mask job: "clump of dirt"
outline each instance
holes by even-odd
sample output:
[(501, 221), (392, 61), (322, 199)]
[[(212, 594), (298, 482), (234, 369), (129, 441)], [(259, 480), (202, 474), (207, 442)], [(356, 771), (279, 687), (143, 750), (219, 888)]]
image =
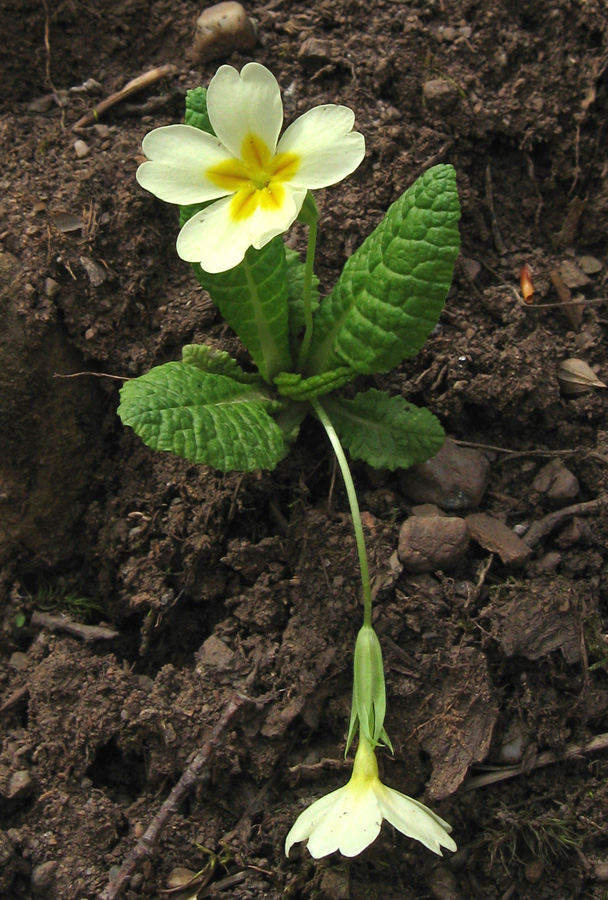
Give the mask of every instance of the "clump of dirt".
[[(350, 768), (342, 758), (350, 706), (352, 650), (360, 616), (355, 546), (346, 501), (322, 432), (313, 422), (274, 473), (224, 475), (145, 448), (115, 417), (121, 382), (178, 355), (183, 344), (205, 340), (247, 362), (243, 350), (175, 253), (176, 213), (139, 190), (134, 177), (146, 131), (182, 119), (185, 92), (212, 77), (217, 61), (193, 69), (189, 53), (200, 8), (191, 0), (108, 2), (99, 10), (78, 2), (9, 2), (0, 13), (4, 39), (0, 256), (1, 330), (0, 576), (2, 611), (0, 803), (0, 894), (82, 900), (103, 890), (237, 695), (254, 699), (221, 737), (202, 784), (168, 821), (153, 854), (135, 869), (124, 897), (155, 897), (177, 866), (206, 871), (198, 896), (272, 897), (598, 898), (605, 896), (608, 860), (602, 838), (607, 797), (608, 669), (606, 567), (607, 391), (563, 394), (557, 375), (561, 360), (579, 356), (608, 382), (606, 348), (608, 165), (605, 152), (608, 34), (603, 3), (560, 2), (548, 10), (533, 2), (452, 0), (418, 3), (271, 0), (247, 6), (259, 32), (256, 51), (221, 60), (239, 67), (252, 57), (272, 69), (284, 89), (286, 120), (322, 102), (352, 107), (367, 144), (366, 160), (350, 180), (318, 195), (323, 226), (316, 268), (328, 291), (345, 261), (401, 192), (437, 161), (455, 165), (463, 210), (462, 251), (444, 314), (422, 353), (372, 384), (431, 408), (455, 440), (475, 445), (490, 462), (489, 484), (477, 509), (531, 539), (527, 561), (509, 565), (478, 539), (451, 570), (410, 576), (394, 563), (399, 527), (413, 507), (397, 475), (352, 466), (365, 516), (375, 588), (375, 624), (385, 652), (393, 756), (381, 755), (386, 783), (428, 802), (453, 825), (459, 852), (442, 863), (386, 825), (375, 845), (355, 860), (311, 860), (302, 847), (284, 859), (284, 836), (304, 805), (346, 781)], [(175, 72), (75, 133), (72, 128), (85, 111), (144, 71), (167, 63)], [(542, 467), (555, 458), (569, 471), (568, 490), (543, 488)], [(522, 265), (532, 268), (533, 303), (517, 299)], [(296, 227), (288, 243), (303, 250), (305, 234)]]

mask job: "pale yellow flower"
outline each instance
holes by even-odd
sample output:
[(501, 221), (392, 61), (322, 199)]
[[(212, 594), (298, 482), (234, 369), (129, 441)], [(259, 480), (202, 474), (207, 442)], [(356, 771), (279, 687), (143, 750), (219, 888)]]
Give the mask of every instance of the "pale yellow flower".
[(442, 846), (453, 851), (458, 848), (450, 835), (451, 827), (442, 819), (421, 803), (383, 784), (379, 778), (376, 757), (368, 742), (361, 736), (350, 781), (343, 787), (317, 800), (300, 815), (287, 836), (285, 850), (286, 856), (295, 842), (308, 840), (307, 849), (314, 858), (320, 858), (337, 851), (349, 858), (359, 854), (377, 838), (383, 818), (405, 835), (418, 841), (440, 856)]
[(250, 245), (259, 250), (274, 237), (286, 231), (298, 216), (308, 191), (337, 183), (353, 172), (363, 159), (365, 148), (363, 135), (353, 131), (354, 113), (345, 106), (325, 105), (311, 109), (291, 124), (279, 140), (284, 117), (279, 85), (273, 75), (259, 63), (248, 63), (240, 73), (230, 66), (221, 66), (211, 81), (207, 94), (208, 115), (216, 136), (187, 125), (170, 125), (152, 131), (143, 139), (143, 152), (149, 158), (136, 171), (139, 184), (161, 199), (171, 203), (186, 205), (215, 201), (186, 222), (178, 235), (177, 252), (183, 260), (199, 263), (207, 271), (213, 273), (231, 269), (241, 261)]

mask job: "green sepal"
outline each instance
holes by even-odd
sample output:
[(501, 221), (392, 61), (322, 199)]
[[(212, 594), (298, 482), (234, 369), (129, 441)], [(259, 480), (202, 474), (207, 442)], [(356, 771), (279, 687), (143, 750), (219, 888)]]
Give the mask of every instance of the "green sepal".
[(366, 392), (357, 394), (353, 399), (327, 398), (324, 402), (324, 406), (343, 444), (352, 458), (363, 460), (373, 467), (391, 470), (406, 468), (429, 459), (439, 451), (445, 440), (445, 433), (437, 418), (427, 409), (414, 406), (399, 396), (390, 397), (382, 391), (371, 389)]
[(274, 383), (280, 395), (302, 402), (312, 400), (336, 390), (357, 377), (357, 373), (346, 366), (308, 378), (303, 378), (302, 374), (282, 372), (274, 378)]
[(210, 122), (207, 106), (207, 90), (203, 87), (199, 87), (187, 91), (185, 104), (186, 108), (184, 121), (186, 125), (190, 125), (213, 135), (216, 134)]
[(460, 211), (454, 169), (449, 165), (438, 165), (428, 170), (390, 207), (384, 219), (347, 262), (335, 287), (319, 307), (314, 320), (314, 331), (305, 374), (316, 374), (347, 364), (362, 374), (386, 372), (420, 349), (437, 322), (451, 283), (453, 267), (459, 248), (458, 222)]
[(277, 236), (260, 250), (249, 247), (242, 263), (227, 271), (213, 274), (206, 272), (197, 263), (192, 266), (198, 280), (251, 355), (263, 379), (270, 384), (277, 373), (291, 369), (292, 363), (289, 347), (286, 259), (284, 243), (281, 236)]
[(260, 379), (257, 373), (246, 373), (239, 365), (227, 352), (213, 348), (205, 344), (190, 344), (182, 347), (182, 361), (198, 368), (203, 371), (227, 376), (243, 384), (250, 384), (259, 383)]
[(392, 745), (384, 728), (384, 721), (386, 710), (386, 695), (381, 647), (377, 636), (371, 625), (362, 625), (357, 637), (354, 658), (353, 699), (345, 755), (347, 754), (358, 727), (373, 749), (381, 743), (385, 744), (393, 752)]
[[(289, 313), (289, 329), (291, 338), (296, 340), (305, 325), (303, 304), (302, 300), (305, 270), (305, 265), (296, 251), (286, 248), (287, 278)], [(319, 279), (313, 273), (311, 296), (311, 308), (313, 312), (319, 307)]]
[(273, 469), (286, 453), (282, 432), (271, 415), (281, 409), (281, 403), (269, 397), (265, 386), (246, 385), (224, 375), (203, 372), (198, 367), (176, 360), (154, 368), (143, 376), (126, 382), (120, 392), (121, 398), (118, 413), (124, 425), (130, 426), (147, 445), (157, 450), (168, 451), (197, 463), (210, 465), (219, 470), (248, 472), (260, 469)]

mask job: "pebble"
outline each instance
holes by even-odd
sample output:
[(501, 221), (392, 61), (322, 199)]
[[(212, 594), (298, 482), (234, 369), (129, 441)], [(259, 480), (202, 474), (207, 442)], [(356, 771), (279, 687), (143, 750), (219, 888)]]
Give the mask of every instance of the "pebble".
[(11, 774), (9, 778), (6, 793), (7, 798), (11, 800), (20, 800), (30, 795), (34, 789), (34, 782), (28, 770), (19, 770)]
[(528, 559), (531, 553), (531, 548), (506, 525), (499, 520), (484, 513), (477, 513), (466, 516), (466, 521), (472, 538), (485, 549), (498, 554), (504, 565), (520, 565)]
[(532, 483), (532, 489), (538, 493), (545, 494), (548, 499), (557, 504), (570, 502), (576, 498), (580, 490), (580, 486), (577, 477), (557, 458), (547, 463), (538, 473)]
[(76, 155), (79, 159), (84, 158), (90, 154), (90, 148), (86, 142), (81, 139), (79, 139), (74, 142), (74, 150)]
[(450, 568), (462, 558), (468, 549), (469, 541), (469, 531), (464, 519), (457, 517), (447, 517), (410, 516), (400, 528), (398, 551), (399, 560), (408, 571), (414, 573), (427, 573)]
[(423, 90), (423, 96), (425, 104), (431, 109), (439, 111), (444, 110), (451, 110), (458, 101), (460, 97), (458, 89), (454, 83), (445, 79), (431, 79), (425, 83)]
[(58, 866), (58, 862), (54, 860), (50, 860), (34, 867), (31, 876), (31, 886), (33, 894), (39, 894), (46, 893), (55, 880), (56, 873)]
[(232, 669), (235, 654), (222, 640), (215, 635), (211, 635), (203, 644), (197, 654), (199, 663), (199, 666), (208, 666), (219, 671), (226, 671)]
[(48, 298), (52, 300), (56, 297), (60, 290), (60, 286), (58, 282), (51, 278), (47, 277), (44, 283), (44, 290), (45, 294)]
[(453, 872), (445, 866), (440, 866), (435, 867), (431, 875), (429, 884), (433, 897), (437, 900), (462, 900), (462, 895), (459, 889), (456, 878)]
[(566, 286), (571, 289), (583, 287), (591, 281), (580, 268), (575, 263), (570, 260), (564, 260), (559, 267), (559, 275)]
[(202, 64), (210, 60), (229, 55), (234, 50), (249, 50), (255, 46), (257, 39), (253, 23), (247, 16), (245, 10), (239, 2), (222, 2), (209, 7), (202, 12), (197, 21), (192, 56), (195, 63)]
[(402, 491), (408, 498), (417, 503), (435, 503), (440, 507), (447, 510), (455, 510), (473, 508), (479, 505), (487, 485), (490, 468), (487, 458), (476, 449), (461, 447), (448, 437), (438, 454), (425, 462), (399, 472), (399, 484)]
[(591, 275), (598, 274), (601, 270), (603, 266), (601, 261), (590, 255), (585, 255), (578, 258), (577, 261), (579, 267), (585, 275)]
[(325, 64), (331, 60), (331, 47), (329, 43), (312, 36), (304, 41), (298, 52), (298, 57), (306, 61)]
[(15, 651), (11, 656), (9, 660), (9, 666), (19, 671), (23, 671), (28, 668), (29, 664), (29, 660), (27, 654), (19, 651)]

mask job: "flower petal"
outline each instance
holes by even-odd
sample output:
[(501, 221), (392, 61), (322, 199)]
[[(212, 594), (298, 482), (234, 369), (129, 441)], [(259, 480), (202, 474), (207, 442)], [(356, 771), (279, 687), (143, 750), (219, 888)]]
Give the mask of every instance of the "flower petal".
[(279, 85), (270, 71), (258, 63), (247, 63), (239, 74), (232, 66), (222, 65), (210, 82), (207, 94), (207, 108), (211, 123), (218, 137), (235, 157), (240, 158), (243, 141), (249, 133), (263, 139), (272, 156), (275, 151), (278, 138), (283, 122), (283, 110)]
[(325, 815), (311, 834), (308, 841), (308, 850), (314, 858), (320, 858), (338, 850), (343, 856), (354, 857), (360, 853), (375, 840), (381, 830), (382, 816), (379, 803), (372, 788), (353, 789), (352, 782), (348, 782), (343, 794), (337, 798), (332, 807)]
[(178, 255), (185, 261), (199, 263), (206, 272), (215, 273), (229, 270), (241, 262), (251, 242), (250, 228), (248, 222), (235, 224), (230, 214), (231, 196), (220, 200), (190, 218), (184, 225), (179, 233), (176, 246)]
[(311, 109), (289, 126), (281, 138), (277, 148), (277, 153), (292, 152), (301, 158), (299, 170), (290, 180), (294, 187), (305, 187), (309, 189), (317, 189), (337, 183), (353, 172), (363, 160), (365, 153), (365, 141), (363, 135), (352, 131), (354, 120), (354, 113), (347, 106), (325, 105)]
[(379, 783), (375, 789), (383, 816), (387, 821), (405, 835), (419, 841), (430, 850), (441, 856), (441, 846), (453, 851), (458, 848), (449, 834), (451, 827), (431, 810), (421, 803)]
[(226, 195), (227, 191), (206, 177), (206, 169), (232, 158), (217, 138), (191, 126), (183, 125), (171, 125), (156, 129), (145, 136), (142, 147), (148, 160), (139, 167), (136, 174), (139, 185), (164, 201), (180, 204), (191, 204), (219, 198)]
[(281, 186), (283, 198), (280, 206), (266, 206), (259, 202), (258, 195), (267, 192), (257, 192), (246, 197), (242, 206), (245, 212), (234, 212), (235, 204), (240, 203), (241, 191), (233, 197), (223, 198), (195, 215), (185, 223), (178, 236), (177, 251), (180, 257), (189, 262), (198, 262), (206, 272), (215, 273), (228, 270), (239, 264), (250, 246), (260, 250), (274, 237), (286, 231), (298, 215), (306, 194), (305, 190), (295, 191), (288, 185)]
[(340, 795), (346, 791), (346, 785), (320, 798), (314, 802), (299, 815), (287, 836), (285, 843), (285, 853), (288, 857), (291, 847), (296, 843), (308, 839), (311, 834), (331, 808), (338, 800)]

